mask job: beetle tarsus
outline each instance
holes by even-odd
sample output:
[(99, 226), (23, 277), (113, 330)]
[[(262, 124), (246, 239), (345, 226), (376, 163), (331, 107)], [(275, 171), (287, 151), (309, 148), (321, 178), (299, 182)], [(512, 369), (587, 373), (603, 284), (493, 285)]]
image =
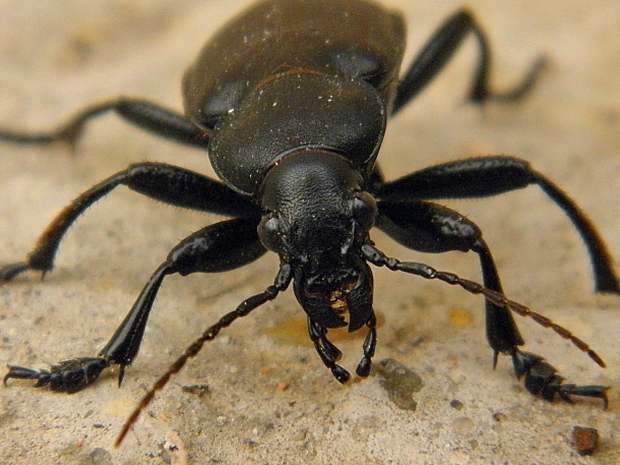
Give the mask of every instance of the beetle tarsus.
[(609, 386), (595, 385), (587, 385), (581, 386), (574, 384), (564, 384), (565, 378), (558, 373), (557, 369), (548, 363), (543, 357), (536, 354), (519, 350), (516, 348), (511, 352), (514, 370), (518, 380), (523, 380), (525, 388), (532, 394), (548, 401), (553, 401), (557, 395), (559, 398), (568, 403), (573, 403), (571, 396), (577, 396), (603, 399), (604, 410), (608, 408), (608, 401), (607, 392), (610, 388)]
[(26, 262), (17, 262), (0, 267), (0, 283), (10, 281), (18, 275), (31, 269), (30, 265)]
[(19, 366), (7, 365), (8, 371), (3, 380), (6, 386), (9, 379), (37, 380), (34, 387), (44, 387), (48, 386), (51, 390), (56, 392), (75, 393), (85, 388), (94, 382), (98, 378), (102, 371), (110, 365), (109, 361), (100, 357), (85, 357), (66, 360), (52, 366), (49, 371), (44, 369), (37, 371)]
[(474, 87), (468, 96), (469, 101), (475, 104), (482, 104), (493, 101), (500, 102), (514, 102), (519, 100), (528, 95), (531, 90), (538, 80), (539, 76), (547, 68), (548, 60), (546, 56), (542, 55), (534, 60), (524, 76), (515, 87), (505, 91), (490, 91), (486, 86), (482, 87)]

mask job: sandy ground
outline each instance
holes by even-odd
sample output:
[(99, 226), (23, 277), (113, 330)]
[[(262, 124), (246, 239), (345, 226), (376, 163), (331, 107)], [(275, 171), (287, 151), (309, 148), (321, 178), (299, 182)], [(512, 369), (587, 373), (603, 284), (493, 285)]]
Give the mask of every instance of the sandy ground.
[[(342, 387), (328, 374), (305, 337), (303, 315), (290, 291), (226, 331), (160, 393), (117, 451), (111, 443), (139, 397), (199, 333), (240, 301), (270, 285), (277, 268), (277, 257), (267, 256), (256, 263), (231, 273), (168, 279), (156, 303), (139, 358), (127, 372), (121, 390), (112, 372), (91, 388), (74, 395), (56, 394), (14, 381), (0, 391), (0, 463), (95, 464), (223, 463), (228, 464), (366, 463), (389, 464), (611, 464), (620, 463), (620, 401), (616, 388), (610, 392), (610, 410), (603, 411), (599, 402), (548, 403), (530, 396), (514, 378), (509, 360), (503, 357), (494, 372), (485, 338), (481, 300), (448, 286), (382, 270), (375, 272), (375, 306), (381, 320), (376, 362), (390, 359), (403, 366), (405, 385), (420, 390), (399, 396), (387, 369), (375, 370), (367, 381)], [(620, 216), (616, 200), (620, 184), (620, 3), (615, 0), (469, 1), (488, 32), (495, 53), (494, 82), (499, 88), (515, 82), (534, 57), (545, 52), (551, 63), (533, 94), (519, 105), (492, 104), (481, 110), (462, 103), (475, 52), (471, 41), (432, 86), (390, 124), (380, 159), (389, 180), (434, 163), (480, 154), (506, 153), (522, 156), (565, 188), (593, 218), (620, 264)], [(93, 0), (86, 2), (2, 0), (0, 6), (0, 122), (5, 127), (50, 128), (85, 103), (119, 94), (139, 95), (180, 110), (180, 77), (208, 35), (248, 2), (235, 0)], [(32, 273), (0, 288), (0, 362), (42, 368), (65, 358), (94, 354), (106, 343), (148, 277), (178, 240), (217, 218), (166, 207), (120, 188), (81, 218), (62, 244), (55, 269), (43, 283)], [(578, 236), (560, 210), (535, 187), (493, 199), (448, 203), (481, 225), (498, 261), (508, 295), (565, 325), (599, 351), (610, 367), (602, 371), (569, 343), (531, 322), (518, 318), (529, 350), (545, 355), (571, 382), (620, 386), (620, 296), (594, 296), (588, 259)], [(212, 174), (205, 154), (146, 135), (110, 116), (90, 125), (74, 156), (63, 146), (30, 149), (0, 144), (0, 263), (21, 259), (56, 211), (89, 186), (130, 163), (146, 159), (171, 162)], [(405, 13), (409, 29), (407, 61), (459, 2), (386, 1)], [(405, 250), (378, 232), (372, 235), (385, 252), (479, 280), (476, 256), (456, 253), (426, 257)], [(598, 428), (602, 445), (592, 458), (575, 454), (569, 435), (575, 425)], [(345, 353), (344, 365), (352, 369), (359, 359), (363, 335), (334, 337)], [(209, 385), (204, 395), (185, 393), (182, 386)]]

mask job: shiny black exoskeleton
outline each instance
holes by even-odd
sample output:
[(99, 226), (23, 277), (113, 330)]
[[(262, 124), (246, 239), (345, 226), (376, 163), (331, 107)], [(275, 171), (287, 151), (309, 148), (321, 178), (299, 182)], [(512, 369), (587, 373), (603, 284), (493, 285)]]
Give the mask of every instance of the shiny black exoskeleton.
[[(474, 103), (517, 99), (529, 91), (543, 62), (537, 61), (517, 87), (503, 94), (489, 89), (489, 48), (485, 35), (469, 11), (459, 10), (438, 29), (403, 75), (399, 75), (406, 40), (402, 16), (363, 0), (265, 0), (256, 4), (221, 30), (204, 48), (184, 79), (185, 116), (143, 100), (123, 97), (88, 107), (54, 132), (34, 133), (0, 130), (1, 141), (41, 144), (57, 141), (76, 142), (87, 120), (109, 111), (157, 135), (206, 150), (221, 182), (176, 166), (146, 162), (133, 165), (95, 185), (67, 206), (44, 232), (27, 260), (0, 268), (0, 280), (7, 281), (28, 270), (50, 272), (59, 243), (73, 222), (92, 204), (120, 185), (168, 204), (232, 217), (197, 231), (179, 243), (151, 277), (123, 322), (97, 357), (72, 359), (40, 372), (11, 365), (5, 379), (37, 379), (37, 386), (50, 385), (53, 390), (73, 392), (90, 385), (107, 366), (120, 365), (120, 380), (138, 352), (150, 311), (163, 279), (169, 275), (228, 271), (249, 264), (270, 250), (280, 255), (280, 267), (272, 286), (246, 300), (203, 333), (156, 383), (126, 424), (119, 441), (157, 390), (209, 341), (232, 322), (274, 298), (291, 285), (308, 318), (309, 335), (322, 361), (341, 383), (351, 377), (337, 362), (342, 352), (327, 339), (328, 329), (347, 325), (350, 332), (366, 327), (368, 332), (356, 374), (368, 377), (376, 344), (376, 321), (373, 309), (373, 279), (369, 264), (447, 282), (486, 297), (487, 336), (496, 362), (499, 352), (512, 356), (515, 372), (530, 392), (550, 400), (557, 395), (568, 402), (573, 395), (606, 399), (607, 387), (565, 384), (554, 368), (537, 355), (519, 350), (524, 343), (510, 311), (531, 317), (569, 339), (603, 366), (602, 360), (585, 343), (554, 323), (505, 297), (493, 257), (476, 224), (431, 199), (485, 197), (537, 184), (567, 214), (585, 243), (592, 261), (597, 292), (620, 293), (619, 281), (612, 268), (609, 252), (593, 225), (569, 197), (522, 159), (504, 156), (486, 156), (437, 165), (388, 182), (384, 180), (376, 162), (388, 117), (398, 112), (435, 77), (470, 32), (475, 36), (480, 53), (469, 97)], [(376, 248), (368, 233), (374, 225), (404, 246), (420, 252), (472, 251), (479, 255), (484, 286), (422, 264), (389, 258)]]

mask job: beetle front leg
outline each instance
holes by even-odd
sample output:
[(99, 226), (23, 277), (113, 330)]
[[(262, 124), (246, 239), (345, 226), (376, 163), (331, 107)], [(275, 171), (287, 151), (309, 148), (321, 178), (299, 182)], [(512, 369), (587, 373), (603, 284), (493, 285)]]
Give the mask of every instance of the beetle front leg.
[(99, 352), (98, 357), (79, 358), (63, 361), (51, 367), (50, 371), (43, 370), (39, 372), (18, 366), (9, 366), (9, 371), (4, 379), (5, 383), (10, 379), (26, 379), (37, 380), (35, 387), (49, 386), (52, 390), (70, 393), (76, 392), (93, 383), (105, 368), (115, 365), (120, 366), (119, 377), (119, 386), (123, 379), (125, 367), (131, 364), (138, 353), (154, 301), (163, 280), (168, 275), (177, 273), (183, 276), (197, 272), (221, 272), (241, 267), (255, 260), (266, 252), (259, 240), (256, 232), (257, 220), (251, 219), (235, 219), (212, 225), (202, 229), (183, 240), (171, 251), (166, 261), (158, 267), (145, 286), (124, 320), (104, 348)]
[(523, 379), (525, 388), (532, 394), (540, 397), (548, 401), (554, 400), (556, 394), (565, 402), (572, 403), (571, 396), (577, 396), (603, 399), (604, 409), (608, 409), (608, 403), (607, 392), (610, 388), (609, 386), (593, 385), (580, 386), (573, 384), (564, 384), (565, 378), (559, 375), (555, 367), (546, 362), (543, 357), (533, 353), (521, 351), (515, 348), (511, 355), (512, 357), (514, 370), (518, 380)]
[(110, 361), (103, 357), (85, 357), (63, 361), (56, 365), (51, 366), (50, 370), (42, 370), (38, 371), (18, 366), (6, 365), (9, 370), (4, 377), (3, 381), (6, 387), (8, 379), (13, 379), (36, 380), (34, 387), (44, 387), (49, 386), (52, 391), (69, 393), (73, 393), (83, 389), (95, 381), (104, 369), (110, 367)]
[[(404, 246), (414, 250), (426, 253), (441, 253), (451, 251), (474, 252), (478, 254), (481, 266), (484, 287), (503, 294), (503, 290), (497, 269), (491, 253), (483, 238), (480, 230), (473, 222), (457, 212), (446, 207), (434, 203), (403, 199), (398, 201), (387, 200), (378, 202), (379, 214), (376, 226)], [(505, 353), (524, 343), (512, 315), (508, 309), (487, 300), (485, 304), (486, 314), (486, 332), (489, 343), (494, 352), (494, 366), (500, 352)]]
[[(523, 316), (530, 316), (538, 323), (545, 327), (551, 328), (557, 333), (585, 352), (598, 364), (602, 367), (606, 366), (600, 356), (589, 347), (587, 343), (573, 335), (570, 331), (554, 323), (545, 317), (516, 302), (508, 300), (504, 295), (485, 288), (479, 284), (462, 278), (452, 273), (439, 271), (425, 264), (414, 262), (402, 262), (395, 258), (387, 256), (371, 244), (365, 244), (361, 250), (365, 259), (377, 266), (385, 266), (392, 271), (400, 271), (433, 280), (439, 280), (452, 285), (457, 285), (474, 294), (482, 294), (488, 301), (516, 312)], [(541, 356), (527, 352), (522, 352), (515, 346), (508, 352), (512, 356), (514, 369), (518, 379), (524, 378), (525, 387), (530, 393), (540, 396), (546, 400), (552, 400), (557, 393), (565, 402), (571, 402), (571, 395), (598, 398), (602, 399), (606, 409), (608, 403), (606, 393), (609, 387), (594, 385), (580, 386), (573, 384), (563, 384), (564, 378), (559, 375), (556, 369), (545, 361)]]

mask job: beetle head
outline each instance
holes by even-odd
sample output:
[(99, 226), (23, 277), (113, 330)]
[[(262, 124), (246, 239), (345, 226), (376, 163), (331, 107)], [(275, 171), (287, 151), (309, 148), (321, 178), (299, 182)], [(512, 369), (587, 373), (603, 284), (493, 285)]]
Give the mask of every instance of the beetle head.
[(264, 246), (278, 254), (283, 262), (290, 263), (294, 270), (294, 289), (297, 299), (308, 315), (316, 323), (327, 328), (346, 326), (345, 317), (349, 315), (349, 332), (358, 329), (366, 323), (372, 314), (373, 280), (371, 270), (360, 255), (360, 246), (369, 240), (368, 235), (377, 214), (377, 206), (372, 196), (361, 189), (362, 178), (344, 157), (322, 150), (308, 149), (285, 155), (267, 174), (261, 189), (262, 206), (265, 213), (258, 227), (258, 234)]

